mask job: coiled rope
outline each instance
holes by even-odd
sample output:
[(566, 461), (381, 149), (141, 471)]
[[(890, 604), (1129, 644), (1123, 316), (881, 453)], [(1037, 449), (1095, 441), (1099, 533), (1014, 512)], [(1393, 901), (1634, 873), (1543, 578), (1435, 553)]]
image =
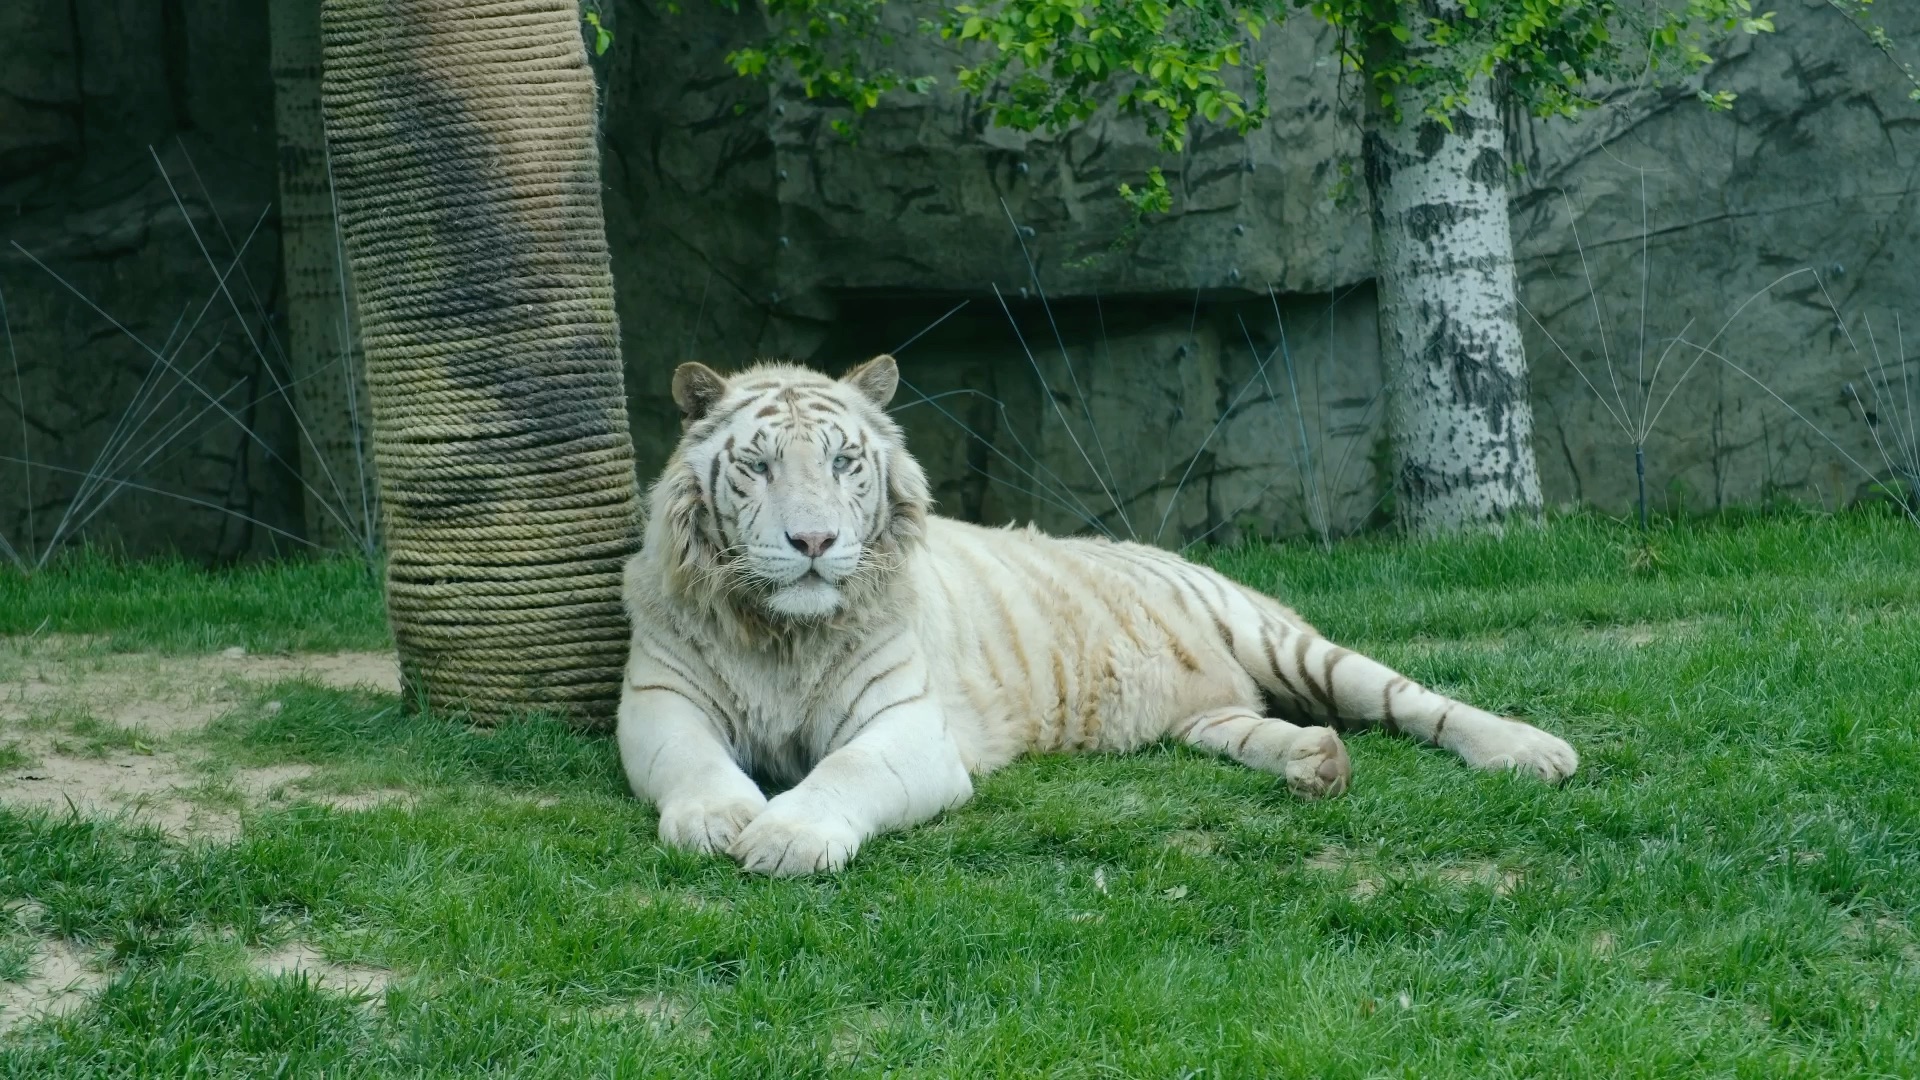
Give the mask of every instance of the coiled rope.
[(325, 0), (323, 100), (341, 221), (361, 317), (388, 565), (388, 601), (407, 699), (490, 722), (530, 711), (557, 712), (596, 727), (612, 720), (629, 641), (620, 595), (622, 562), (638, 544), (638, 504), (593, 124), (595, 90), (572, 0)]

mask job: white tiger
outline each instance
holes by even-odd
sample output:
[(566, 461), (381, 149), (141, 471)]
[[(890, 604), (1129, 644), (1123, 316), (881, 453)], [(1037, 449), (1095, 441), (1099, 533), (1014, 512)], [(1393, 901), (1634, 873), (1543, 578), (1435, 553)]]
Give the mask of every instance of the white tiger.
[[(883, 354), (837, 380), (800, 367), (765, 363), (726, 379), (701, 364), (682, 365), (672, 383), (686, 426), (679, 446), (653, 490), (644, 546), (625, 572), (633, 638), (616, 738), (633, 792), (658, 806), (661, 840), (678, 848), (729, 853), (750, 871), (787, 875), (841, 868), (869, 836), (919, 823), (969, 798), (972, 775), (988, 773), (1027, 751), (1129, 751), (1170, 735), (1280, 776), (1300, 797), (1336, 796), (1348, 787), (1351, 763), (1340, 739), (1327, 724), (1379, 724), (1449, 749), (1477, 768), (1517, 768), (1555, 783), (1576, 771), (1576, 752), (1557, 736), (1447, 698), (1324, 638), (1282, 604), (1168, 552), (1139, 545), (979, 527), (929, 515), (928, 483), (885, 410), (899, 382), (895, 360)], [(750, 773), (788, 788), (768, 800)]]

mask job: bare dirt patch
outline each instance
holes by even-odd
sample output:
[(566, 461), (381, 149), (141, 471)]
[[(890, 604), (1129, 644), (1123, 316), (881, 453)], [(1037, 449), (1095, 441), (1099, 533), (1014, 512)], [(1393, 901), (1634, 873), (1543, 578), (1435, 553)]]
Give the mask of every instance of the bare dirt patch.
[(1416, 864), (1393, 867), (1378, 866), (1369, 860), (1340, 848), (1329, 846), (1304, 859), (1302, 864), (1310, 870), (1331, 875), (1354, 874), (1354, 880), (1347, 893), (1355, 900), (1364, 901), (1379, 893), (1391, 879), (1423, 878), (1434, 879), (1456, 886), (1481, 886), (1489, 888), (1496, 896), (1507, 896), (1521, 882), (1521, 874), (1488, 861), (1476, 860), (1438, 864)]
[(668, 994), (649, 994), (618, 1001), (589, 1010), (586, 1014), (595, 1020), (610, 1021), (640, 1020), (660, 1035), (671, 1031), (702, 1043), (711, 1037), (711, 1027), (693, 1014), (693, 1007), (687, 1000)]
[(1195, 830), (1182, 830), (1169, 834), (1164, 841), (1167, 846), (1197, 856), (1208, 856), (1214, 853), (1218, 845), (1217, 838), (1210, 832)]
[(827, 1059), (830, 1066), (844, 1069), (856, 1064), (871, 1051), (873, 1043), (896, 1028), (899, 1024), (894, 1016), (882, 1010), (869, 1007), (862, 1007), (854, 1010), (837, 1025), (833, 1035), (831, 1049)]
[(390, 806), (398, 806), (410, 809), (418, 803), (419, 793), (396, 788), (378, 788), (349, 792), (335, 793), (304, 791), (300, 793), (304, 800), (342, 810), (358, 811)]
[[(125, 817), (155, 825), (177, 837), (231, 838), (239, 827), (235, 799), (205, 801), (208, 784), (195, 738), (209, 723), (256, 695), (260, 684), (294, 678), (309, 679), (330, 687), (398, 691), (397, 662), (389, 653), (254, 655), (237, 648), (199, 657), (106, 652), (96, 640), (64, 638), (0, 639), (0, 743), (30, 763), (0, 771), (0, 802), (86, 816)], [(224, 784), (242, 805), (284, 798), (313, 771), (303, 765), (238, 771)], [(318, 801), (346, 800), (347, 796), (323, 796)]]
[(54, 939), (39, 942), (27, 979), (16, 983), (0, 984), (0, 1035), (22, 1024), (71, 1012), (83, 1006), (91, 996), (108, 982), (108, 977), (85, 950), (67, 941)]
[(1497, 896), (1505, 896), (1512, 892), (1521, 880), (1519, 872), (1504, 869), (1491, 862), (1483, 861), (1472, 861), (1438, 867), (1434, 872), (1441, 879), (1456, 885), (1479, 885), (1488, 887)]
[(361, 688), (398, 692), (398, 660), (390, 653), (342, 653), (258, 656), (235, 648), (204, 657), (102, 652), (95, 643), (66, 638), (33, 640), (0, 638), (0, 722), (25, 720), (56, 713), (84, 713), (104, 723), (156, 737), (202, 728), (246, 698), (257, 684), (302, 677), (336, 689)]
[(1643, 648), (1651, 645), (1672, 643), (1693, 636), (1703, 624), (1703, 620), (1695, 618), (1653, 622), (1638, 622), (1597, 628), (1591, 633), (1601, 638), (1614, 640), (1633, 648)]
[(249, 962), (253, 970), (268, 977), (303, 975), (317, 988), (341, 994), (379, 999), (395, 976), (393, 972), (382, 968), (330, 962), (310, 944), (295, 941), (271, 952), (252, 957)]
[(1695, 636), (1708, 622), (1700, 617), (1659, 621), (1645, 621), (1599, 625), (1557, 626), (1542, 626), (1534, 630), (1518, 629), (1454, 637), (1423, 637), (1406, 640), (1401, 646), (1422, 654), (1465, 648), (1474, 649), (1506, 649), (1528, 640), (1528, 635), (1536, 633), (1542, 637), (1608, 641), (1636, 649), (1679, 642)]

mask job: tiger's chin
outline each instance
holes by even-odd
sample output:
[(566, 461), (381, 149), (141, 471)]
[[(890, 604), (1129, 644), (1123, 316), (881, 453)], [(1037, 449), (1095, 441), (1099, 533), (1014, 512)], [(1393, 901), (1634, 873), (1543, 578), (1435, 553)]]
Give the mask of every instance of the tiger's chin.
[(801, 578), (772, 592), (765, 600), (766, 608), (775, 615), (792, 619), (805, 620), (826, 618), (839, 612), (845, 600), (840, 587), (811, 572)]

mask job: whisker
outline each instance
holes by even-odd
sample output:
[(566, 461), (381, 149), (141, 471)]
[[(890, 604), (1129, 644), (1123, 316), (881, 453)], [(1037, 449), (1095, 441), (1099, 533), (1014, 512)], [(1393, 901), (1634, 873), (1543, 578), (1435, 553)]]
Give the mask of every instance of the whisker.
[[(1039, 276), (1036, 265), (1006, 201), (1003, 197), (1000, 201), (1026, 264), (1030, 278), (1054, 336), (1076, 397), (1080, 404), (1092, 437), (1107, 471), (1107, 479), (1102, 479), (1090, 460), (1086, 463), (1104, 489), (1110, 492), (1119, 488), (1112, 465), (1091, 410), (1090, 400), (1079, 381), (1066, 344)], [(1115, 508), (1130, 536), (1135, 533), (1124, 507), (1115, 497)]]
[(1232, 415), (1239, 402), (1252, 387), (1255, 379), (1261, 378), (1274, 353), (1270, 352), (1266, 358), (1259, 360), (1256, 370), (1230, 402), (1189, 459), (1187, 467), (1167, 503), (1153, 539), (1153, 543), (1158, 543), (1177, 503), (1177, 499), (1212, 439)]
[(917, 332), (892, 350), (892, 354), (897, 355), (938, 327), (969, 304), (970, 300), (963, 299), (957, 304), (927, 326)]
[[(1021, 332), (1008, 304), (995, 284), (993, 290), (1037, 379), (1040, 383), (1042, 394), (1051, 405), (1072, 443), (1103, 493), (1114, 506), (1116, 513), (1123, 514), (1118, 498), (1106, 483), (1073, 429)], [(1062, 486), (1072, 490), (1062, 481)]]
[[(155, 495), (211, 510), (234, 517), (288, 540), (318, 549), (320, 546), (305, 538), (272, 525), (241, 511), (189, 495), (173, 492), (128, 480), (113, 479), (106, 482), (116, 486)], [(52, 465), (42, 462), (37, 467), (51, 471), (77, 475), (81, 475), (81, 470)], [(21, 463), (20, 459), (9, 455), (0, 455), (0, 462)]]
[[(17, 350), (11, 331), (10, 318), (5, 300), (4, 290), (0, 290), (0, 335), (4, 336), (12, 368), (21, 426), (22, 477), (24, 486), (27, 521), (26, 544), (28, 558), (32, 556), (37, 533), (34, 515), (30, 437), (23, 383)], [(4, 532), (0, 532), (0, 543), (5, 543), (9, 560), (24, 569), (26, 561), (6, 538)]]

